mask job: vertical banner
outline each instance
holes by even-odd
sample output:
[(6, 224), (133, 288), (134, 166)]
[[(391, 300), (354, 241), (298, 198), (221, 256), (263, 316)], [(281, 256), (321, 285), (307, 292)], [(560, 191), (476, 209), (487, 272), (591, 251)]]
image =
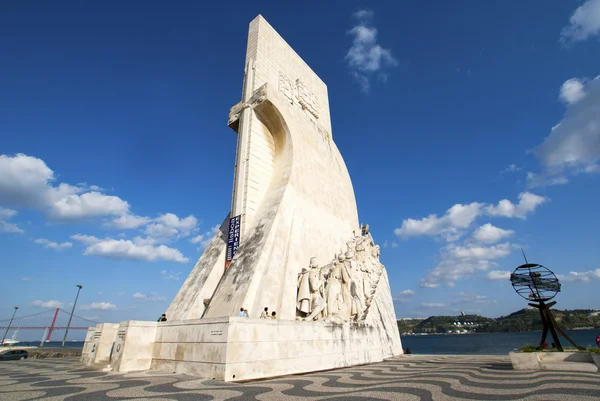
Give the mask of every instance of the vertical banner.
[(225, 267), (225, 271), (228, 268), (239, 246), (240, 236), (240, 231), (241, 215), (239, 215), (231, 218), (230, 217), (229, 224), (228, 234)]

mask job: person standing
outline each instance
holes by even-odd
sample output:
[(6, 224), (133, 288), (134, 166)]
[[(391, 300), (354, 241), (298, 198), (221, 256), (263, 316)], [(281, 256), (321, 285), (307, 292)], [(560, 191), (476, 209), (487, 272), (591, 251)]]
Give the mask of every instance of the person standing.
[(240, 312), (238, 313), (238, 317), (246, 317), (245, 314), (244, 308), (242, 308), (244, 307), (240, 308)]
[(269, 318), (268, 307), (265, 307), (263, 312), (261, 313), (260, 318)]

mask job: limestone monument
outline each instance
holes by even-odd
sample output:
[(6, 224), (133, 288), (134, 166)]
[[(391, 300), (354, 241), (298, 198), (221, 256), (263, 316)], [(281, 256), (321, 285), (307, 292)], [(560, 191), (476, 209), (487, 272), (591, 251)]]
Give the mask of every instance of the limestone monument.
[[(237, 149), (231, 209), (166, 312), (167, 322), (126, 321), (116, 325), (99, 325), (88, 332), (82, 362), (122, 372), (147, 369), (188, 374), (230, 381), (254, 379), (376, 362), (403, 353), (386, 269), (379, 261), (380, 251), (366, 226), (360, 226), (352, 183), (343, 159), (333, 140), (326, 85), (259, 14), (250, 24), (241, 101), (230, 109), (228, 124), (238, 135)], [(258, 318), (265, 307), (276, 312), (276, 319)], [(237, 317), (241, 307), (249, 310), (249, 318)]]

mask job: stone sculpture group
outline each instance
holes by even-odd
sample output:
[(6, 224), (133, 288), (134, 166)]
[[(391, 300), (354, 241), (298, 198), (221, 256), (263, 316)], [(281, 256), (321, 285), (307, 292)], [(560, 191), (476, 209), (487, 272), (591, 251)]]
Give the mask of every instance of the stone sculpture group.
[(347, 242), (347, 250), (335, 255), (330, 263), (320, 267), (317, 258), (311, 258), (308, 269), (304, 268), (298, 279), (297, 306), (297, 320), (322, 320), (336, 322), (359, 322), (363, 320), (371, 303), (384, 267), (379, 261), (380, 247), (374, 243), (372, 236), (366, 229), (359, 235), (353, 235), (352, 239)]

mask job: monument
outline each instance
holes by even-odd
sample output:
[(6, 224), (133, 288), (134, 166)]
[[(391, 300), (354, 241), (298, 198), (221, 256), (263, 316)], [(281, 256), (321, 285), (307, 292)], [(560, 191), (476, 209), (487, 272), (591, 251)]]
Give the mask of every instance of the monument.
[[(376, 362), (403, 353), (386, 269), (379, 261), (380, 251), (366, 225), (360, 226), (353, 188), (345, 163), (333, 140), (326, 85), (259, 14), (250, 24), (241, 101), (230, 109), (228, 124), (238, 135), (231, 209), (166, 312), (168, 322), (127, 321), (117, 325), (100, 325), (89, 330), (82, 359), (85, 364), (104, 364), (119, 372), (149, 369), (233, 381), (254, 379)], [(106, 344), (106, 329), (114, 338), (113, 347), (95, 345)], [(259, 318), (265, 308), (276, 313), (275, 318)], [(241, 307), (248, 310), (248, 317), (238, 317)], [(103, 355), (92, 355), (102, 349)]]

